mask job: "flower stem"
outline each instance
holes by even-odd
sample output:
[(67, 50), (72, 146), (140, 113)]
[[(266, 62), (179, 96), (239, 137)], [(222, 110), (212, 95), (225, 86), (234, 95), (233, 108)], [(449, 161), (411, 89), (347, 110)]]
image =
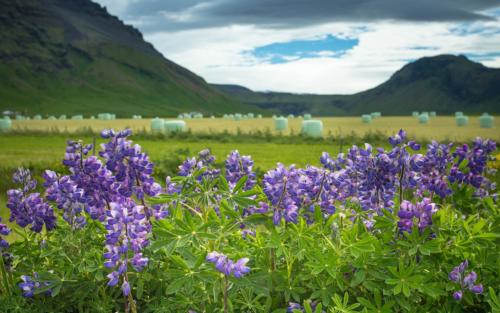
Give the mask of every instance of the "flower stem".
[(228, 313), (228, 279), (226, 275), (224, 275), (224, 313)]

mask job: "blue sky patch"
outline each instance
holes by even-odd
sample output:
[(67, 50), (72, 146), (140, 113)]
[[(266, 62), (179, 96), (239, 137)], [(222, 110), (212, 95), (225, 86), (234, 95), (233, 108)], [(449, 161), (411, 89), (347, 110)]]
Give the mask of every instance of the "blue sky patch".
[(251, 51), (251, 54), (256, 57), (274, 64), (283, 63), (305, 58), (332, 57), (339, 57), (360, 43), (358, 39), (341, 38), (330, 35), (324, 36), (326, 37), (310, 40), (298, 40), (281, 43), (275, 43), (255, 48), (255, 49)]

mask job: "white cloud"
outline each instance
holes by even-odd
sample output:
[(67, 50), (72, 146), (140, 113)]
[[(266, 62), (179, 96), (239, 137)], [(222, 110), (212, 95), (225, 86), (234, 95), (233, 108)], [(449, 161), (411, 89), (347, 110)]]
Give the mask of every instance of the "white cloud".
[[(357, 92), (373, 87), (389, 78), (392, 74), (410, 60), (425, 56), (448, 53), (457, 54), (500, 52), (500, 34), (489, 34), (487, 37), (479, 33), (462, 36), (449, 30), (456, 24), (446, 23), (428, 23), (424, 24), (393, 22), (371, 23), (366, 31), (357, 24), (337, 23), (298, 29), (270, 30), (247, 26), (232, 26), (228, 27), (153, 34), (146, 36), (166, 57), (186, 67), (205, 78), (208, 82), (239, 84), (255, 90), (270, 90), (309, 93), (336, 93), (343, 94)], [(269, 64), (260, 60), (245, 52), (257, 47), (277, 42), (314, 38), (326, 34), (359, 38), (359, 44), (340, 58), (321, 57), (295, 60), (281, 64)], [(489, 66), (500, 66), (500, 58), (483, 62)], [(493, 22), (483, 22), (485, 27)]]

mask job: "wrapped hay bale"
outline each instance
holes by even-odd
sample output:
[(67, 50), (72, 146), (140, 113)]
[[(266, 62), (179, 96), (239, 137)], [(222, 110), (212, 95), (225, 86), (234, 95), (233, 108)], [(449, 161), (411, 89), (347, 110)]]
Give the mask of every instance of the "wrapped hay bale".
[(412, 114), (413, 117), (418, 117), (420, 115), (418, 111), (413, 111)]
[(243, 118), (242, 114), (238, 113), (234, 114), (234, 120), (238, 121), (242, 119)]
[(59, 120), (66, 120), (67, 118), (67, 116), (65, 115), (60, 115), (59, 118)]
[(321, 137), (322, 135), (323, 128), (323, 124), (321, 120), (306, 120), (302, 121), (302, 131), (301, 129), (302, 134), (307, 136), (314, 137)]
[(253, 119), (255, 117), (254, 113), (248, 113), (247, 116), (248, 118)]
[(262, 118), (262, 114), (258, 114), (257, 117), (257, 118), (261, 119)]
[(455, 117), (462, 116), (463, 116), (463, 112), (459, 111), (458, 111), (456, 112), (455, 113)]
[(369, 114), (363, 114), (361, 117), (362, 123), (367, 124), (371, 123), (372, 121), (372, 116)]
[(430, 115), (422, 113), (424, 114), (420, 114), (418, 118), (420, 124), (428, 124), (429, 120), (429, 116)]
[(182, 132), (186, 130), (186, 125), (185, 121), (181, 120), (172, 120), (170, 121), (165, 121), (164, 124), (164, 128), (167, 133), (178, 132)]
[(430, 117), (436, 117), (437, 115), (435, 111), (430, 111), (429, 114)]
[(10, 118), (0, 118), (0, 132), (6, 132), (10, 130), (12, 126), (12, 122)]
[(288, 119), (287, 119), (283, 117), (279, 117), (274, 120), (275, 124), (275, 129), (278, 131), (283, 131), (287, 129), (288, 127)]
[(467, 125), (469, 121), (469, 120), (468, 116), (462, 115), (458, 115), (460, 116), (456, 116), (456, 125), (459, 127), (463, 127)]
[(73, 120), (83, 120), (83, 116), (81, 115), (74, 115), (70, 118)]
[(290, 114), (289, 113), (288, 118), (291, 119), (295, 118), (294, 114)]
[(480, 127), (483, 128), (493, 128), (494, 126), (494, 117), (489, 115), (488, 113), (483, 113), (479, 118)]
[(373, 119), (378, 118), (382, 117), (381, 116), (381, 112), (372, 112), (371, 115)]
[(51, 115), (52, 116), (50, 116), (46, 119), (51, 120), (57, 120), (57, 118), (56, 117)]
[(311, 120), (312, 119), (312, 115), (310, 114), (304, 114), (303, 119), (306, 120)]
[(42, 116), (39, 114), (38, 114), (34, 116), (33, 119), (34, 120), (42, 120)]
[(164, 120), (157, 117), (155, 117), (155, 118), (151, 120), (151, 131), (154, 133), (163, 133), (164, 129), (165, 129), (164, 125), (165, 121)]

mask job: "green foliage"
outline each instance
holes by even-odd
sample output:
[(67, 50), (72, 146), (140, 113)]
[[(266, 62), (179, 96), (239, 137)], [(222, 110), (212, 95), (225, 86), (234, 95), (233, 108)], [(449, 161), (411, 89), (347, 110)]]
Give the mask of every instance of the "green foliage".
[[(153, 199), (151, 203), (168, 203), (170, 212), (169, 218), (154, 222), (150, 245), (144, 253), (151, 261), (142, 273), (130, 272), (130, 279), (139, 312), (222, 312), (224, 278), (204, 259), (210, 251), (220, 251), (234, 259), (249, 256), (251, 273), (241, 279), (230, 278), (228, 306), (231, 312), (284, 312), (289, 302), (302, 303), (305, 312), (430, 312), (497, 312), (500, 307), (496, 288), (500, 283), (497, 273), (499, 269), (500, 212), (491, 198), (478, 199), (460, 207), (444, 203), (434, 218), (432, 227), (424, 232), (414, 231), (410, 234), (400, 234), (396, 228), (397, 215), (388, 211), (377, 217), (372, 230), (365, 227), (356, 206), (351, 206), (325, 219), (318, 209), (312, 224), (302, 218), (295, 224), (274, 225), (268, 216), (260, 214), (242, 217), (242, 208), (257, 204), (264, 196), (259, 188), (243, 192), (244, 178), (231, 190), (224, 178), (211, 182), (176, 176), (173, 181), (184, 187), (182, 194), (166, 195)], [(105, 229), (99, 222), (92, 222), (83, 230), (72, 230), (60, 219), (57, 231), (37, 235), (17, 229), (20, 239), (12, 244), (11, 251), (15, 255), (14, 270), (7, 275), (12, 296), (0, 295), (0, 304), (11, 312), (100, 312), (121, 311), (125, 302), (120, 290), (106, 286), (106, 271), (103, 267), (102, 246)], [(488, 291), (483, 295), (466, 294), (459, 304), (451, 296), (455, 286), (448, 279), (448, 272), (466, 258)], [(20, 280), (18, 276), (34, 272), (49, 286), (39, 290), (33, 299), (23, 299), (16, 285)], [(257, 235), (242, 238), (240, 224), (255, 229)], [(215, 203), (220, 203), (217, 215), (214, 209)], [(44, 294), (50, 289), (51, 295)]]

